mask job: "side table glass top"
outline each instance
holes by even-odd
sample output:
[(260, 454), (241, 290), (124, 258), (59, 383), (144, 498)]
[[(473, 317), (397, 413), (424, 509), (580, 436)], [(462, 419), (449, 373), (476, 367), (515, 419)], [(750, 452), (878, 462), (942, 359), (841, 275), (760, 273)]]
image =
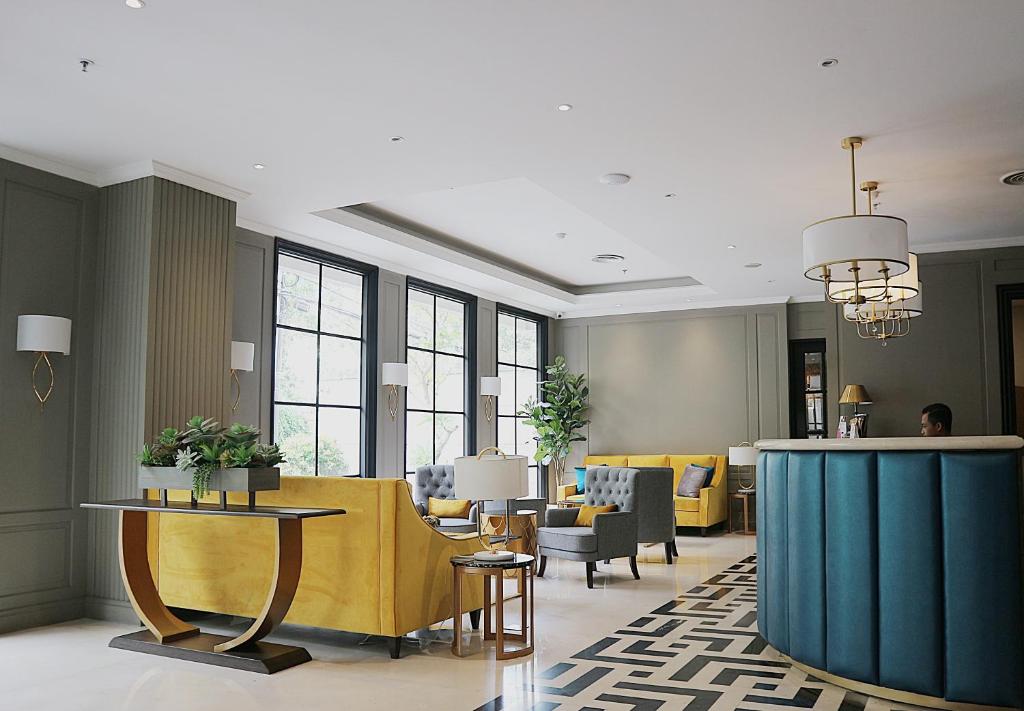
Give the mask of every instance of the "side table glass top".
[(482, 568), (509, 569), (513, 569), (526, 567), (532, 564), (535, 556), (517, 553), (514, 558), (510, 560), (494, 561), (485, 561), (479, 560), (471, 556), (454, 556), (450, 558), (451, 564), (465, 567)]

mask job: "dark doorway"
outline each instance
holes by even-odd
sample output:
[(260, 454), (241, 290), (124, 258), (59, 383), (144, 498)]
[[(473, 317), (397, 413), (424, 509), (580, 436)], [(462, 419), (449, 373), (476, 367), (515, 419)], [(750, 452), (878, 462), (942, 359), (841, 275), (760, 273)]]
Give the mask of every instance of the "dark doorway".
[(826, 394), (826, 345), (824, 339), (790, 340), (789, 348), (790, 418), (790, 431), (793, 438), (821, 439), (825, 437), (827, 425)]
[(999, 286), (997, 290), (998, 316), (1003, 433), (1021, 435), (1024, 430), (1024, 284)]

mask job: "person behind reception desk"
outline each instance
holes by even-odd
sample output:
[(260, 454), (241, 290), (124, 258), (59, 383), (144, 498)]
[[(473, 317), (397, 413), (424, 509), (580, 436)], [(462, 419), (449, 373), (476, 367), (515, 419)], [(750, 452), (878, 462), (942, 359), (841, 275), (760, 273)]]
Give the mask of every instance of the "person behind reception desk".
[(940, 403), (934, 403), (923, 408), (921, 415), (921, 435), (927, 437), (947, 436), (951, 435), (952, 423), (952, 414), (951, 410), (947, 405)]

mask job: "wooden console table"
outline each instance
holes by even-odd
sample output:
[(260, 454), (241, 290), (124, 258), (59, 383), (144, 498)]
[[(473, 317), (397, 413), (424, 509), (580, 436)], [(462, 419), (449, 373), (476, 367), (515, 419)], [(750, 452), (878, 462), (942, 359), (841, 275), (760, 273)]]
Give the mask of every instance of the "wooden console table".
[[(144, 498), (80, 504), (84, 508), (115, 510), (119, 512), (119, 561), (124, 584), (131, 604), (147, 630), (115, 637), (110, 643), (111, 647), (268, 674), (312, 660), (305, 648), (259, 641), (280, 624), (290, 607), (300, 576), (302, 561), (302, 520), (310, 518), (345, 514), (343, 509), (309, 509), (232, 505), (192, 504), (188, 502), (160, 502)], [(277, 520), (276, 559), (269, 592), (261, 612), (249, 628), (236, 637), (199, 632), (199, 628), (176, 617), (161, 601), (148, 561), (148, 513), (270, 518)]]

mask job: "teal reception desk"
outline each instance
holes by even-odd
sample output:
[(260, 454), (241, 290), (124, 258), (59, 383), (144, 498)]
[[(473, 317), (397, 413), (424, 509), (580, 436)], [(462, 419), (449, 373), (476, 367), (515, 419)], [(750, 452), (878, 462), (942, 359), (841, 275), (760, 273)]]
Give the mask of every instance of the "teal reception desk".
[(1001, 707), (1020, 708), (1024, 702), (1024, 638), (1022, 613), (1020, 449), (1024, 443), (1018, 436), (831, 440), (762, 440), (757, 471), (758, 627), (767, 642), (797, 666), (831, 682), (870, 694), (937, 708)]

